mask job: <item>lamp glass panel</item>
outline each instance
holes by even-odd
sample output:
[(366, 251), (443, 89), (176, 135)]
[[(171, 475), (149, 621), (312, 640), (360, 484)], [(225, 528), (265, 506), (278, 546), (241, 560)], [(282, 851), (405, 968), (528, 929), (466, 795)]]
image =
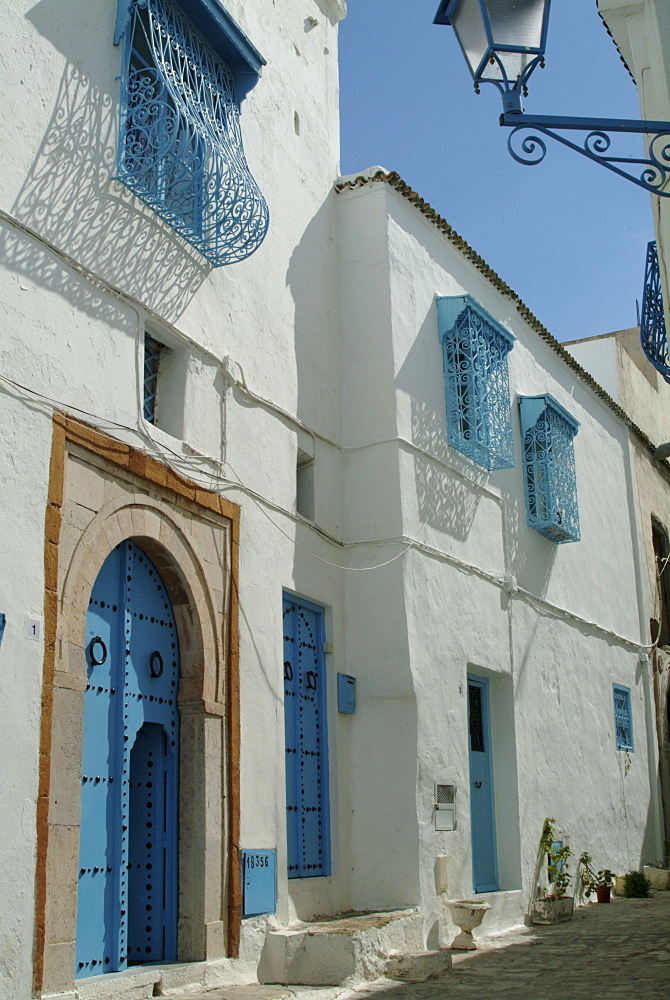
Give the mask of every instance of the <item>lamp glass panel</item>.
[(548, 7), (547, 0), (484, 0), (488, 12), (494, 45), (508, 45), (538, 49), (542, 41), (542, 33), (545, 11)]
[[(507, 79), (512, 85), (516, 82), (524, 69), (535, 56), (531, 54), (523, 53), (503, 52), (497, 51), (497, 56), (505, 70)], [(486, 64), (480, 75), (481, 80), (492, 81), (496, 80), (503, 81), (503, 77), (498, 62)]]
[(452, 24), (471, 71), (474, 77), (489, 45), (481, 7), (480, 0), (462, 0), (452, 17)]

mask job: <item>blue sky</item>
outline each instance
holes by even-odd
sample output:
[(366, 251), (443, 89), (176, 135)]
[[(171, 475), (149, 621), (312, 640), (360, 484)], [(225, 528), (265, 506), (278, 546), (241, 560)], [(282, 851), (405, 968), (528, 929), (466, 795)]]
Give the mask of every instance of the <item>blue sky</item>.
[[(432, 25), (439, 0), (349, 0), (349, 15), (340, 25), (340, 74), (342, 143), (341, 168), (344, 175), (377, 164), (396, 171), (481, 254), (559, 340), (577, 339), (636, 325), (636, 300), (641, 298), (647, 240), (654, 238), (649, 194), (554, 142), (542, 164), (532, 167), (515, 163), (506, 148), (507, 130), (499, 127), (500, 99), (494, 86), (482, 86), (480, 96), (474, 94), (472, 80), (451, 28)], [(545, 70), (537, 69), (530, 80), (527, 113), (640, 118), (636, 89), (599, 17), (595, 0), (558, 0), (552, 5)], [(637, 156), (642, 150), (640, 138), (622, 139), (626, 149)]]

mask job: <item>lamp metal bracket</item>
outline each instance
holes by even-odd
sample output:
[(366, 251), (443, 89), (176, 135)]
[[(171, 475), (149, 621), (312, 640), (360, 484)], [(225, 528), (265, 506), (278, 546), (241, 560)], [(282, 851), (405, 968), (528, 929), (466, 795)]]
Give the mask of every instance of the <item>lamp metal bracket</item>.
[[(538, 165), (544, 158), (548, 149), (543, 136), (554, 139), (566, 146), (648, 191), (661, 197), (670, 197), (670, 190), (663, 190), (670, 177), (670, 122), (662, 121), (527, 115), (516, 111), (503, 113), (500, 117), (500, 125), (512, 128), (507, 143), (509, 152), (516, 161), (525, 165)], [(615, 156), (610, 152), (612, 141), (609, 133), (644, 134), (652, 136), (648, 146), (646, 157)], [(558, 131), (580, 131), (588, 133), (580, 145)]]

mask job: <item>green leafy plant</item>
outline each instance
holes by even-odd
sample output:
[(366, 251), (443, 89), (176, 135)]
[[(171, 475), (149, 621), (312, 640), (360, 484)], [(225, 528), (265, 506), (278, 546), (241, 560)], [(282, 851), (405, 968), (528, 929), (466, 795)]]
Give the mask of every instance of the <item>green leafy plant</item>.
[(587, 852), (583, 852), (579, 859), (580, 871), (580, 880), (583, 887), (585, 896), (589, 898), (592, 893), (596, 892), (597, 888), (603, 886), (611, 886), (615, 876), (611, 870), (607, 869), (602, 869), (595, 873), (592, 867), (592, 858)]
[(646, 898), (650, 896), (651, 885), (649, 881), (642, 872), (631, 870), (624, 875), (624, 896), (631, 898)]
[(548, 878), (552, 891), (546, 893), (544, 898), (548, 900), (564, 898), (571, 881), (571, 877), (568, 868), (567, 860), (573, 853), (568, 845), (556, 846), (554, 826), (555, 820), (546, 817), (540, 842), (540, 848), (547, 855), (548, 865)]

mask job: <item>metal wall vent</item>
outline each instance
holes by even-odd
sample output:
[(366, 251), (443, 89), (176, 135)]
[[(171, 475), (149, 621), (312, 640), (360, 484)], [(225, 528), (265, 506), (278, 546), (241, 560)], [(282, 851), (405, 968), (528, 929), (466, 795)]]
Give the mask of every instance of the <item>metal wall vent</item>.
[(451, 783), (439, 782), (435, 782), (434, 791), (434, 822), (436, 831), (452, 831), (456, 829), (456, 810), (455, 806), (456, 790), (456, 785)]

